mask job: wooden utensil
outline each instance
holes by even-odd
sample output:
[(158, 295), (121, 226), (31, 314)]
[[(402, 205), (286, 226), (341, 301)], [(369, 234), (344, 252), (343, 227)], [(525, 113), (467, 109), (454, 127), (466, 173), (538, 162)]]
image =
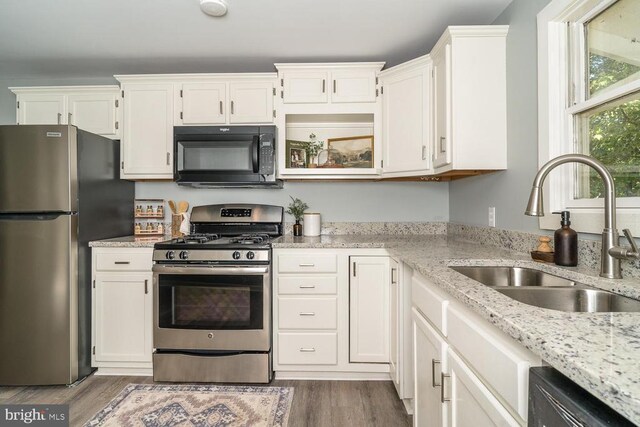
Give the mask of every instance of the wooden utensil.
[(185, 201), (182, 201), (178, 202), (178, 208), (177, 213), (180, 214), (185, 213), (187, 212), (189, 207), (189, 203)]
[(172, 212), (172, 214), (176, 214), (178, 213), (176, 209), (176, 205), (174, 201), (173, 200), (169, 200), (168, 203)]

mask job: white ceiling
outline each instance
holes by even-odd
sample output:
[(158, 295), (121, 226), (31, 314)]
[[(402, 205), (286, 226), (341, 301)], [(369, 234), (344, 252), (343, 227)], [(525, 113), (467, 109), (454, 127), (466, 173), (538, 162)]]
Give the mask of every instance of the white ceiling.
[(201, 13), (198, 0), (3, 0), (0, 9), (0, 76), (4, 78), (15, 77), (99, 77), (132, 73), (210, 72), (243, 72), (274, 71), (273, 62), (334, 61), (387, 61), (388, 65), (393, 65), (429, 51), (447, 25), (490, 24), (512, 0), (228, 0), (229, 12), (224, 18), (214, 18)]

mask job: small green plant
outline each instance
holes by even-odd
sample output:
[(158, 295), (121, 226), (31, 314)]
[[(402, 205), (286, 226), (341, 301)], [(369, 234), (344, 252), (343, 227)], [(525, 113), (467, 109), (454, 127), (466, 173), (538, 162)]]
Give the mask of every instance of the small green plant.
[(312, 158), (316, 157), (318, 153), (322, 150), (324, 146), (324, 142), (322, 141), (317, 141), (316, 139), (316, 135), (312, 133), (309, 137), (310, 141), (308, 142), (306, 147), (307, 153), (311, 158)]
[(305, 210), (308, 209), (308, 205), (298, 198), (295, 198), (291, 196), (290, 197), (292, 201), (288, 206), (286, 213), (293, 216), (297, 221), (302, 220)]

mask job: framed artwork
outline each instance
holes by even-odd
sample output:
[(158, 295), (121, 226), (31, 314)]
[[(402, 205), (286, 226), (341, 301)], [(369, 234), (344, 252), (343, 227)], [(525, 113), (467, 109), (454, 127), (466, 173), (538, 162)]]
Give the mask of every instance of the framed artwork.
[(308, 166), (307, 151), (308, 142), (291, 140), (286, 140), (286, 168), (305, 168)]
[(346, 168), (373, 168), (374, 162), (373, 154), (374, 144), (374, 135), (366, 135), (364, 136), (359, 136), (328, 139), (327, 142), (329, 151), (337, 155), (335, 162)]

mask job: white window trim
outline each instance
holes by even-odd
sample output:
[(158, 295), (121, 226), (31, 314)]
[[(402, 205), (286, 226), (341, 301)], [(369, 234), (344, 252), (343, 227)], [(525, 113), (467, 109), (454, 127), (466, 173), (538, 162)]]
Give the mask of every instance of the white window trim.
[[(603, 97), (621, 96), (639, 90), (640, 82), (636, 81), (607, 91), (606, 95), (599, 94), (580, 104), (578, 108), (567, 108), (567, 96), (570, 92), (569, 67), (578, 61), (569, 61), (567, 21), (575, 20), (584, 22), (613, 3), (616, 0), (552, 0), (538, 15), (538, 154), (539, 167), (554, 157), (572, 152), (573, 142), (573, 114), (586, 110), (602, 101)], [(544, 190), (546, 207), (544, 216), (539, 219), (539, 228), (552, 230), (559, 228), (559, 218), (549, 213), (565, 209), (572, 192), (572, 176), (574, 169), (572, 165), (563, 165), (551, 172), (546, 180)], [(581, 232), (601, 234), (604, 224), (603, 207), (594, 207), (587, 203), (575, 201), (570, 208), (573, 228)], [(640, 206), (629, 206), (629, 201), (618, 199), (617, 222), (617, 229), (629, 228), (636, 235), (640, 235)], [(583, 83), (578, 82), (575, 91), (584, 90)], [(585, 42), (579, 39), (578, 44)]]

